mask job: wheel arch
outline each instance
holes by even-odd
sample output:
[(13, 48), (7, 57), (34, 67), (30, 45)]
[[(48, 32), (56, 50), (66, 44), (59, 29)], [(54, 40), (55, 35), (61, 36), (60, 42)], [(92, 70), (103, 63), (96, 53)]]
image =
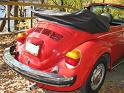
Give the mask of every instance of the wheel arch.
[(109, 52), (106, 52), (101, 56), (104, 57), (105, 61), (106, 59), (107, 65), (107, 70), (111, 69), (110, 68), (111, 60), (111, 56)]

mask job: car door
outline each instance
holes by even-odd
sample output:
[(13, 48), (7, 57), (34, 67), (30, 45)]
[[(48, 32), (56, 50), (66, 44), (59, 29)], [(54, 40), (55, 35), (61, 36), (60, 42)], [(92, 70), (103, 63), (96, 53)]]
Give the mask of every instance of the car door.
[(122, 26), (119, 25), (115, 26), (111, 25), (110, 28), (109, 32), (106, 33), (100, 36), (99, 37), (99, 38), (107, 43), (107, 46), (108, 44), (111, 50), (111, 54), (110, 52), (111, 56), (111, 62), (113, 62), (113, 63), (117, 61), (117, 59), (121, 58), (123, 55), (123, 50), (124, 46), (123, 48), (124, 42), (123, 44), (124, 41), (122, 41), (123, 39), (121, 38), (123, 38), (122, 34), (123, 36)]
[(119, 61), (116, 61), (124, 56), (124, 7), (122, 6), (116, 7), (118, 6), (109, 6), (110, 11), (109, 9), (109, 11), (113, 18), (112, 19), (111, 27), (110, 32), (111, 33), (112, 33), (111, 37), (112, 35), (112, 43), (111, 41), (112, 47), (111, 46), (112, 51), (112, 62), (115, 63)]
[[(114, 65), (115, 65), (120, 61), (118, 61), (120, 58), (124, 57), (124, 26), (120, 25), (115, 27), (116, 27), (118, 31), (117, 31), (117, 33), (115, 38), (118, 38), (117, 42), (115, 41), (116, 42), (116, 45), (113, 44), (113, 46), (112, 46), (112, 62), (114, 62), (112, 63), (114, 67)], [(116, 40), (116, 39), (115, 40)]]
[(124, 34), (122, 30), (123, 26), (119, 25), (116, 26), (111, 26), (110, 31), (108, 38), (110, 43), (111, 43), (111, 60), (113, 63), (117, 62), (117, 60), (121, 58), (122, 56), (123, 58), (124, 53), (123, 49), (124, 51), (124, 43), (123, 39), (124, 37), (123, 36)]
[(121, 40), (122, 46), (123, 56), (124, 58), (124, 25), (123, 25), (121, 30), (122, 34), (122, 36)]

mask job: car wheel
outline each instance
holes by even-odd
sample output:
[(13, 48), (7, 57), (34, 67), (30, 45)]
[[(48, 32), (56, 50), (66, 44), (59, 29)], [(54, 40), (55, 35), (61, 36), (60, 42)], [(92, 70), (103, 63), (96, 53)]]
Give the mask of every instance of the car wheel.
[(99, 90), (103, 84), (103, 83), (105, 79), (107, 68), (107, 63), (104, 58), (100, 58), (94, 66), (90, 74), (88, 79), (87, 80), (85, 85), (80, 88), (80, 93), (98, 93)]

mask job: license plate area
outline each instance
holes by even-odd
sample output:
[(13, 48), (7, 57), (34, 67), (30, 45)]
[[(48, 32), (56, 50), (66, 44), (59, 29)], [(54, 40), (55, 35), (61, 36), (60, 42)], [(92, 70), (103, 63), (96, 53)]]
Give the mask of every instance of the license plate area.
[(33, 44), (29, 42), (26, 42), (26, 51), (36, 56), (40, 53), (39, 52), (40, 46), (38, 45)]

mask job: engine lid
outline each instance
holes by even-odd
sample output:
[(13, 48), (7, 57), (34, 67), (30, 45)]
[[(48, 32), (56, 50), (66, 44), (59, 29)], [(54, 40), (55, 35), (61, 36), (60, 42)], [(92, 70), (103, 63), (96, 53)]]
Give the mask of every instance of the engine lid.
[[(85, 32), (83, 32), (67, 27), (56, 24), (51, 23), (47, 23), (47, 26), (44, 27), (44, 22), (43, 24), (42, 22), (38, 24), (36, 30), (29, 34), (29, 35), (26, 41), (27, 42), (31, 44), (36, 48), (35, 50), (34, 48), (35, 52), (37, 49), (38, 47), (36, 46), (39, 46), (39, 51), (37, 57), (40, 61), (42, 66), (42, 68), (47, 68), (55, 64), (61, 59), (63, 58), (68, 51), (70, 51), (85, 41), (86, 41), (92, 38), (91, 34), (89, 34)], [(29, 50), (33, 50), (34, 49), (29, 49), (28, 47)], [(35, 55), (34, 55), (35, 57), (37, 56)]]

